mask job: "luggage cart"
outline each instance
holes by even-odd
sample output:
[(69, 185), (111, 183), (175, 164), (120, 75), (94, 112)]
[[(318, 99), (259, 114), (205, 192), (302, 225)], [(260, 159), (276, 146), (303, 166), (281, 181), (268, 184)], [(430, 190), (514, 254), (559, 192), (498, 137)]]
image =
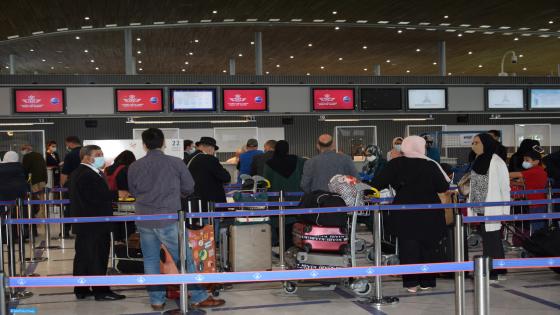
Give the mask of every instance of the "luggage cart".
[[(126, 257), (117, 257), (115, 250), (115, 241), (113, 232), (110, 233), (110, 257), (109, 255), (110, 263), (111, 268), (108, 268), (108, 274), (110, 275), (121, 274), (121, 271), (117, 268), (117, 264), (119, 260), (126, 261), (130, 261), (143, 262), (143, 259), (134, 257), (130, 257), (129, 239), (127, 222), (121, 222), (124, 226), (124, 240), (126, 251)], [(114, 207), (113, 212), (113, 216), (124, 216), (131, 215), (135, 213), (135, 207), (133, 201), (135, 200), (129, 200), (125, 201), (119, 201), (113, 204)]]

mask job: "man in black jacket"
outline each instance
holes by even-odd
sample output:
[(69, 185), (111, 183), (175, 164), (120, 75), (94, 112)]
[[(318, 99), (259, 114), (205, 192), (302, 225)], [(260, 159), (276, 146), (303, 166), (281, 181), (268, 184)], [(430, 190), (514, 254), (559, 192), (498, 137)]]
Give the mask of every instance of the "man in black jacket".
[(203, 201), (204, 210), (208, 201), (219, 202), (226, 202), (226, 198), (225, 194), (224, 185), (231, 181), (231, 177), (228, 171), (221, 165), (219, 161), (214, 155), (219, 148), (216, 144), (216, 140), (210, 137), (202, 137), (200, 141), (196, 142), (197, 150), (186, 159), (185, 161), (195, 182), (194, 193), (194, 197), (199, 198)]
[(273, 157), (276, 144), (277, 140), (268, 140), (264, 145), (264, 149), (265, 153), (254, 156), (252, 160), (251, 167), (251, 176), (258, 175), (263, 177), (264, 171), (264, 166), (267, 161)]
[[(71, 217), (78, 217), (112, 216), (112, 201), (116, 195), (110, 191), (103, 174), (100, 169), (104, 167), (105, 162), (101, 148), (95, 145), (88, 145), (80, 149), (81, 164), (72, 172), (70, 181)], [(75, 246), (75, 254), (73, 266), (73, 276), (79, 276), (106, 275), (109, 255), (111, 223), (76, 223), (72, 228), (76, 235)], [(108, 301), (124, 299), (125, 296), (114, 293), (108, 287), (94, 286), (90, 291), (90, 287), (75, 287), (74, 292), (78, 300), (93, 295), (96, 301)]]

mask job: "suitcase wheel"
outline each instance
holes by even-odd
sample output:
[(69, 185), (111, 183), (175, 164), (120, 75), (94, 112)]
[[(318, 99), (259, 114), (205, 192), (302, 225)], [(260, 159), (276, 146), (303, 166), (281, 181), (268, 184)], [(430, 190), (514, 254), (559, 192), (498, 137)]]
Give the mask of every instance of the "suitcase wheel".
[(361, 279), (363, 280), (358, 280), (350, 285), (354, 293), (359, 296), (369, 296), (373, 289), (373, 287), (367, 280)]
[(284, 282), (283, 287), (283, 291), (288, 294), (294, 294), (296, 293), (298, 288), (296, 283), (294, 282)]
[(350, 245), (349, 247), (347, 244), (346, 244), (342, 245), (341, 245), (339, 249), (339, 252), (343, 254), (351, 252), (349, 250)]

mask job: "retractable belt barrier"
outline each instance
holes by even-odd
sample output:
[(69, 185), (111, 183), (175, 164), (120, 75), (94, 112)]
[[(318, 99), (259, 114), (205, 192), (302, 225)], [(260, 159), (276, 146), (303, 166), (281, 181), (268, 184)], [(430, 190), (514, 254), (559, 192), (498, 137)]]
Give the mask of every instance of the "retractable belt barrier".
[[(70, 200), (66, 199), (58, 200), (30, 200), (26, 199), (24, 200), (23, 201), (23, 205), (59, 205), (64, 204), (62, 205), (70, 204)], [(16, 205), (16, 201), (0, 201), (0, 206), (7, 206)]]
[[(464, 271), (473, 271), (473, 261), (455, 263), (441, 263), (385, 266), (379, 267), (362, 267), (327, 269), (267, 271), (224, 273), (204, 273), (152, 275), (89, 276), (43, 277), (11, 277), (8, 283), (9, 287), (40, 287), (97, 286), (130, 286), (163, 285), (182, 283), (193, 284), (216, 283), (265, 282), (301, 280), (311, 280), (341, 278), (382, 276), (412, 274), (442, 273)], [(493, 265), (495, 269), (516, 268), (541, 268), (560, 267), (560, 257), (551, 257), (549, 258), (502, 259), (493, 260)]]
[[(186, 218), (210, 218), (243, 217), (272, 216), (326, 213), (342, 213), (385, 210), (392, 211), (421, 210), (432, 210), (452, 208), (504, 206), (533, 205), (555, 204), (560, 203), (560, 198), (556, 199), (552, 199), (500, 202), (462, 203), (438, 204), (418, 204), (396, 205), (375, 205), (352, 207), (305, 208), (299, 209), (273, 210), (245, 210), (239, 211), (191, 213), (186, 214)], [(159, 215), (140, 215), (109, 217), (76, 217), (58, 218), (8, 219), (5, 223), (12, 224), (35, 224), (58, 223), (92, 223), (113, 222), (136, 221), (144, 221), (177, 220), (178, 214), (161, 214)], [(513, 221), (527, 220), (560, 219), (560, 213), (542, 213), (538, 214), (465, 217), (465, 222), (471, 223), (478, 222), (515, 220)], [(259, 204), (262, 206), (273, 203), (264, 202), (262, 203), (254, 202), (256, 203), (244, 203), (258, 206)]]

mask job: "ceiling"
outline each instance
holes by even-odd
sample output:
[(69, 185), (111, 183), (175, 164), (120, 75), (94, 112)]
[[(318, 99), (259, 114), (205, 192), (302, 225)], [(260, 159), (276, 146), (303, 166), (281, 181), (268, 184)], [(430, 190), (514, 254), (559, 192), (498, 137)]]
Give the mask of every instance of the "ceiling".
[[(15, 55), (15, 71), (22, 74), (121, 74), (125, 72), (123, 30), (107, 30), (106, 25), (128, 26), (132, 23), (141, 23), (132, 27), (133, 49), (138, 74), (223, 74), (228, 71), (229, 58), (235, 58), (237, 74), (255, 74), (254, 32), (263, 32), (263, 72), (270, 75), (373, 75), (373, 64), (380, 64), (382, 75), (435, 75), (439, 73), (438, 42), (444, 40), (447, 48), (447, 72), (453, 75), (497, 75), (500, 71), (500, 61), (505, 51), (514, 50), (520, 58), (516, 65), (506, 59), (505, 72), (538, 76), (557, 75), (560, 62), (560, 7), (553, 1), (465, 1), (461, 0), (409, 1), (348, 0), (344, 1), (279, 0), (194, 1), (150, 0), (89, 1), (77, 0), (3, 0), (0, 15), (0, 74), (8, 74), (9, 54)], [(181, 21), (181, 27), (168, 27)], [(299, 18), (302, 22), (289, 22)], [(69, 31), (56, 31), (63, 27)]]

